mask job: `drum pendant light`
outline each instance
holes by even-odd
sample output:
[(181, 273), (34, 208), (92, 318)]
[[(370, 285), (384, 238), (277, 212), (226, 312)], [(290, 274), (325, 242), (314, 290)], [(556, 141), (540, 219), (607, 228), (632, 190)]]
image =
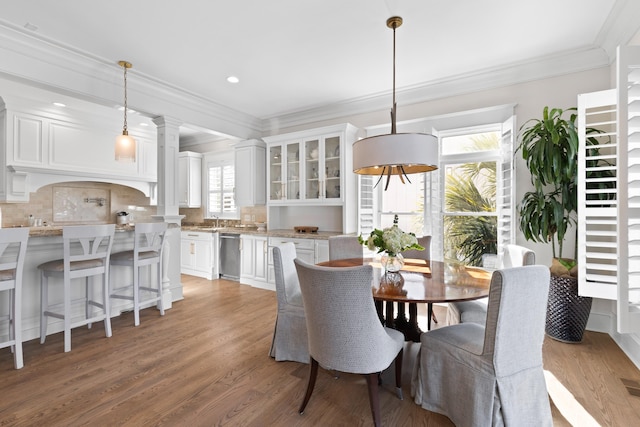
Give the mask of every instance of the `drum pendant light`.
[(122, 134), (116, 138), (115, 149), (115, 160), (121, 162), (135, 162), (136, 152), (136, 141), (132, 136), (128, 135), (127, 122), (127, 69), (131, 68), (132, 64), (126, 61), (119, 61), (118, 63), (124, 70), (124, 121)]
[(409, 174), (428, 172), (438, 168), (438, 139), (433, 135), (421, 133), (396, 133), (395, 65), (396, 49), (396, 28), (400, 26), (403, 21), (401, 17), (395, 16), (387, 20), (386, 25), (393, 30), (393, 100), (391, 112), (391, 133), (387, 134), (368, 137), (357, 141), (353, 144), (353, 171), (358, 174), (379, 176), (376, 187), (385, 175), (387, 176), (385, 190), (387, 190), (391, 176), (396, 174), (403, 184), (406, 180), (410, 183)]

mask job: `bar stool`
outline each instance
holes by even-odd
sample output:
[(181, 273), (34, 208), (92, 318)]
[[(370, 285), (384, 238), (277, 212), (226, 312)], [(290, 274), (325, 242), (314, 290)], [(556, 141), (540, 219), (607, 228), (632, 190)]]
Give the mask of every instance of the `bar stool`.
[[(150, 303), (157, 303), (161, 315), (165, 315), (162, 298), (162, 254), (165, 235), (168, 225), (164, 222), (155, 222), (153, 223), (136, 223), (134, 233), (134, 249), (112, 254), (110, 262), (111, 266), (133, 267), (133, 283), (117, 287), (111, 286), (110, 297), (133, 301), (134, 317), (134, 325), (138, 326), (140, 322), (140, 308)], [(148, 285), (141, 285), (140, 272), (143, 267), (149, 267)], [(153, 275), (152, 266), (156, 266), (155, 283), (152, 283)], [(145, 292), (145, 299), (141, 300), (140, 291)]]
[(9, 291), (9, 306), (8, 315), (0, 317), (0, 320), (8, 320), (8, 340), (0, 342), (0, 348), (11, 347), (14, 357), (14, 363), (15, 369), (21, 369), (23, 365), (22, 338), (21, 310), (22, 300), (22, 282), (24, 262), (29, 234), (29, 228), (14, 228), (10, 229), (0, 229), (0, 291)]
[[(115, 228), (115, 223), (107, 225), (69, 226), (63, 227), (63, 246), (64, 258), (43, 263), (38, 266), (41, 272), (41, 309), (40, 342), (45, 343), (48, 321), (47, 317), (62, 319), (64, 323), (64, 351), (68, 353), (71, 349), (71, 329), (80, 326), (86, 325), (90, 328), (92, 323), (103, 320), (105, 328), (106, 337), (112, 337), (110, 318), (109, 293), (109, 263)], [(72, 322), (71, 300), (71, 279), (85, 278), (85, 294), (84, 298), (85, 312), (84, 318)], [(59, 278), (63, 279), (63, 302), (51, 304), (49, 300), (49, 277)], [(101, 275), (102, 281), (102, 301), (93, 301), (89, 277)], [(92, 313), (91, 307), (101, 308), (101, 313), (97, 314)]]

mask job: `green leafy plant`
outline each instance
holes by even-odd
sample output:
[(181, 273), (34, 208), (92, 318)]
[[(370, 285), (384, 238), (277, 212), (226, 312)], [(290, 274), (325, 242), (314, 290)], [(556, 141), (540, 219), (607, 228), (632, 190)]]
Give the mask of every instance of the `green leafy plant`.
[[(531, 174), (531, 182), (535, 190), (526, 193), (519, 206), (520, 228), (527, 240), (552, 244), (553, 257), (570, 270), (575, 264), (574, 260), (563, 258), (563, 246), (568, 227), (577, 225), (577, 189), (579, 140), (575, 122), (577, 115), (571, 112), (568, 119), (562, 116), (566, 112), (575, 111), (576, 108), (563, 109), (544, 107), (542, 119), (530, 119), (520, 128), (521, 142), (518, 147)], [(587, 142), (597, 154), (599, 142), (593, 135), (602, 131), (592, 128), (587, 128)], [(601, 176), (611, 176), (611, 171), (589, 172), (588, 177)], [(599, 161), (591, 159), (592, 163)]]

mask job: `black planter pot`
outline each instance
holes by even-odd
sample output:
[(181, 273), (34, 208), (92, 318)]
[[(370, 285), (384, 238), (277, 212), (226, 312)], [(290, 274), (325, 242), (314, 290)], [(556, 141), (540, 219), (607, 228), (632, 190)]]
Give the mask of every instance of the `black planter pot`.
[(583, 336), (589, 316), (592, 304), (592, 298), (578, 296), (578, 282), (576, 278), (570, 277), (562, 277), (552, 275), (551, 277), (547, 309), (546, 326), (545, 330), (547, 335), (552, 338), (559, 341), (569, 343), (578, 343), (582, 341)]

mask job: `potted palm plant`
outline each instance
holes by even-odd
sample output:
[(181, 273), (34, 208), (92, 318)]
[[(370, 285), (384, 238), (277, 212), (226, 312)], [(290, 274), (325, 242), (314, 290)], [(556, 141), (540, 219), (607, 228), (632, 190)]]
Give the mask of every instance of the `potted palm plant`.
[[(590, 313), (592, 298), (578, 296), (576, 260), (565, 256), (564, 241), (571, 226), (577, 232), (577, 191), (579, 139), (575, 123), (576, 114), (571, 112), (568, 119), (563, 116), (564, 112), (575, 111), (575, 107), (566, 110), (544, 107), (542, 119), (532, 119), (523, 124), (520, 130), (521, 141), (518, 147), (531, 174), (531, 180), (534, 190), (525, 194), (518, 208), (519, 214), (520, 228), (527, 240), (551, 244), (553, 253), (549, 298), (547, 310), (546, 329), (547, 335), (557, 340), (567, 342), (580, 342)], [(587, 138), (587, 144), (597, 145), (598, 141), (594, 138)], [(573, 250), (573, 254), (577, 254), (577, 234)], [(587, 134), (600, 132), (596, 129), (587, 129)]]

